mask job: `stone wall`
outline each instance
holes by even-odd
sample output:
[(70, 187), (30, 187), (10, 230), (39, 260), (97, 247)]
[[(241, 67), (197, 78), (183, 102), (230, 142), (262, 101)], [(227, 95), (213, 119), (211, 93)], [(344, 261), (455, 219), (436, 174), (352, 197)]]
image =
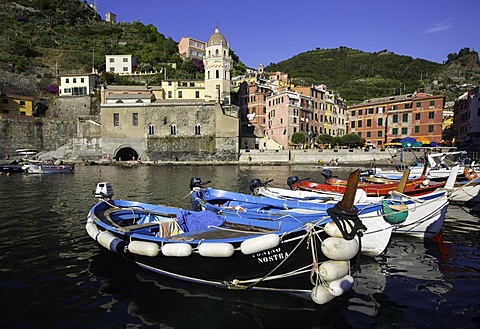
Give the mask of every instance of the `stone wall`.
[(53, 151), (66, 145), (70, 145), (76, 130), (76, 126), (75, 122), (64, 121), (60, 120), (51, 120), (42, 118), (0, 115), (0, 158), (6, 158), (7, 155), (11, 156), (15, 154), (15, 149), (26, 148), (35, 148), (41, 151)]
[(95, 99), (90, 96), (70, 96), (68, 97), (57, 97), (49, 101), (47, 105), (48, 109), (45, 114), (45, 117), (49, 119), (59, 119), (71, 121), (76, 122), (79, 116), (86, 116), (91, 115), (96, 113)]

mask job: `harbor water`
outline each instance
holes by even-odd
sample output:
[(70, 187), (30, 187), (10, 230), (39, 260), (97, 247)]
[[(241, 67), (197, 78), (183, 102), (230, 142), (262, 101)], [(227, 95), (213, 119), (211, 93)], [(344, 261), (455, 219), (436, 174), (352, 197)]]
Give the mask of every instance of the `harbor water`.
[[(73, 174), (34, 175), (16, 174), (0, 176), (0, 285), (1, 289), (0, 328), (21, 328), (457, 328), (480, 328), (480, 218), (469, 213), (468, 205), (450, 204), (441, 233), (431, 240), (395, 235), (384, 254), (375, 258), (362, 256), (359, 272), (355, 273), (355, 284), (352, 290), (325, 305), (316, 305), (312, 301), (276, 292), (234, 291), (180, 281), (150, 273), (101, 248), (85, 232), (87, 211), (97, 202), (93, 195), (97, 182), (111, 182), (115, 199), (126, 199), (189, 208), (189, 182), (191, 177), (199, 177), (212, 187), (249, 193), (250, 179), (272, 180), (269, 186), (287, 188), (287, 177), (292, 176), (322, 181), (321, 168), (313, 165), (255, 166), (173, 166), (78, 166)], [(355, 168), (338, 167), (331, 170), (336, 175), (346, 178)]]

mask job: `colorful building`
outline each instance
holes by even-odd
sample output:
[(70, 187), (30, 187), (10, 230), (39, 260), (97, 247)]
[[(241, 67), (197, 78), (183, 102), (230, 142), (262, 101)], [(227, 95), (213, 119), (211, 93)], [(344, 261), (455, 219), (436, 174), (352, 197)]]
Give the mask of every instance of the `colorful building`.
[(1, 113), (4, 114), (26, 116), (33, 116), (33, 97), (29, 96), (20, 95), (12, 94), (0, 94)]
[(206, 43), (189, 37), (182, 37), (178, 45), (178, 51), (180, 56), (184, 59), (191, 59), (195, 58), (198, 59), (202, 59), (205, 55)]
[(456, 100), (454, 106), (454, 111), (453, 134), (455, 141), (455, 145), (458, 145), (467, 147), (475, 145), (480, 147), (480, 85), (465, 93)]
[(397, 139), (409, 136), (415, 138), (417, 141), (427, 143), (433, 142), (442, 143), (442, 131), (443, 111), (445, 103), (445, 95), (434, 95), (423, 93), (412, 94), (392, 96), (381, 98), (370, 99), (356, 105), (348, 107), (349, 115), (349, 132), (358, 134), (361, 137), (372, 142), (375, 146), (380, 147), (394, 139)]

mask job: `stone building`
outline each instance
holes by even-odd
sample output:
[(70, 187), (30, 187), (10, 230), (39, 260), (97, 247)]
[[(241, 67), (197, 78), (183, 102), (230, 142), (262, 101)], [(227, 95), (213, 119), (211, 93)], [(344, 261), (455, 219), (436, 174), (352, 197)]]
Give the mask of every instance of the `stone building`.
[[(204, 81), (163, 81), (161, 87), (146, 87), (137, 91), (124, 87), (126, 92), (122, 92), (122, 86), (111, 87), (107, 86), (105, 90), (117, 89), (114, 93), (102, 97), (101, 110), (101, 147), (104, 154), (118, 160), (132, 160), (137, 159), (153, 161), (187, 161), (238, 160), (239, 145), (239, 121), (237, 107), (230, 103), (230, 71), (231, 58), (226, 40), (217, 28), (210, 38), (206, 48), (205, 67), (207, 73)], [(157, 97), (153, 90), (161, 90), (163, 97)]]

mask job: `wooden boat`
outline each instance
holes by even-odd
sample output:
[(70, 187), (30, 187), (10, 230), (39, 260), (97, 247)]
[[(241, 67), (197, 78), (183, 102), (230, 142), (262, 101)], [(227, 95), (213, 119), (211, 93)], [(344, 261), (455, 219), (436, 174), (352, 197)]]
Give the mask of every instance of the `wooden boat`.
[[(104, 182), (98, 184), (94, 195), (100, 200), (89, 212), (86, 225), (87, 233), (104, 248), (125, 258), (150, 271), (183, 280), (237, 290), (260, 290), (285, 292), (301, 296), (309, 296), (316, 304), (324, 304), (349, 290), (353, 284), (352, 270), (357, 261), (359, 249), (358, 240), (329, 235), (325, 226), (333, 220), (327, 217), (307, 222), (286, 219), (281, 221), (266, 220), (253, 217), (241, 217), (224, 214), (219, 215), (209, 211), (196, 212), (177, 208), (125, 200), (114, 200), (111, 184)], [(337, 207), (346, 213), (353, 211), (353, 194), (348, 192)], [(350, 219), (336, 218), (339, 225), (347, 225)], [(349, 232), (355, 236), (358, 232)]]
[(450, 200), (457, 202), (465, 202), (478, 201), (480, 204), (480, 178), (476, 178), (475, 180), (460, 180), (456, 182), (453, 188), (446, 188), (450, 193)]
[[(432, 181), (443, 181), (447, 179), (450, 174), (451, 168), (457, 164), (460, 166), (458, 172), (459, 178), (465, 178), (465, 173), (473, 171), (472, 175), (476, 174), (475, 169), (475, 163), (466, 157), (467, 151), (458, 151), (453, 147), (446, 148), (432, 147), (410, 147), (400, 152), (409, 152), (413, 153), (414, 157), (412, 161), (408, 165), (398, 164), (396, 170), (386, 170), (379, 168), (375, 168), (375, 173), (373, 177), (382, 179), (393, 180), (399, 180), (402, 175), (403, 170), (410, 169), (410, 174), (409, 178), (413, 179), (418, 178), (425, 177)], [(446, 157), (446, 162), (443, 166), (440, 159), (445, 155)], [(392, 159), (395, 159), (392, 154)]]
[(51, 164), (39, 162), (30, 162), (24, 165), (23, 164), (23, 168), (27, 174), (48, 174), (69, 173), (74, 173), (75, 167), (72, 163), (67, 165), (63, 164)]
[(18, 149), (15, 151), (17, 155), (24, 156), (26, 156), (35, 155), (39, 153), (39, 150), (34, 148), (25, 148), (21, 149)]
[[(370, 256), (376, 256), (382, 253), (385, 249), (392, 233), (400, 233), (423, 237), (430, 237), (436, 235), (442, 227), (448, 202), (449, 191), (445, 190), (439, 190), (417, 197), (411, 197), (401, 193), (402, 187), (394, 195), (388, 198), (376, 198), (358, 197), (355, 206), (358, 211), (358, 217), (366, 227), (366, 231), (363, 233), (361, 253)], [(265, 194), (255, 195), (244, 194), (205, 187), (199, 178), (192, 178), (190, 185), (192, 192), (192, 209), (207, 209), (219, 214), (235, 215), (239, 217), (250, 217), (254, 216), (267, 220), (280, 221), (293, 218), (300, 222), (328, 216), (328, 210), (334, 205), (340, 194), (334, 199), (332, 194), (327, 195), (320, 193), (315, 196), (313, 192), (306, 195), (301, 191), (289, 191), (301, 193), (301, 197), (297, 199), (293, 193), (289, 193), (285, 196), (280, 196), (280, 189), (275, 189), (278, 196), (274, 197)], [(447, 184), (452, 187), (457, 173), (453, 173)], [(402, 182), (402, 186), (406, 184), (408, 173)], [(264, 188), (264, 192), (271, 188)]]
[[(331, 170), (323, 170), (322, 174), (325, 178), (325, 183), (318, 183), (305, 180), (300, 180), (297, 176), (292, 176), (287, 179), (288, 186), (293, 190), (297, 189), (320, 192), (329, 192), (344, 193), (346, 181), (332, 176)], [(445, 185), (445, 181), (441, 182), (432, 182), (422, 176), (421, 178), (409, 179), (406, 183), (403, 193), (412, 196), (417, 196), (429, 193)], [(358, 187), (366, 192), (367, 196), (386, 196), (397, 188), (399, 181), (394, 180), (382, 183), (359, 182)]]
[(22, 165), (18, 164), (0, 164), (0, 173), (5, 173), (9, 174), (14, 173), (23, 173), (25, 170)]

